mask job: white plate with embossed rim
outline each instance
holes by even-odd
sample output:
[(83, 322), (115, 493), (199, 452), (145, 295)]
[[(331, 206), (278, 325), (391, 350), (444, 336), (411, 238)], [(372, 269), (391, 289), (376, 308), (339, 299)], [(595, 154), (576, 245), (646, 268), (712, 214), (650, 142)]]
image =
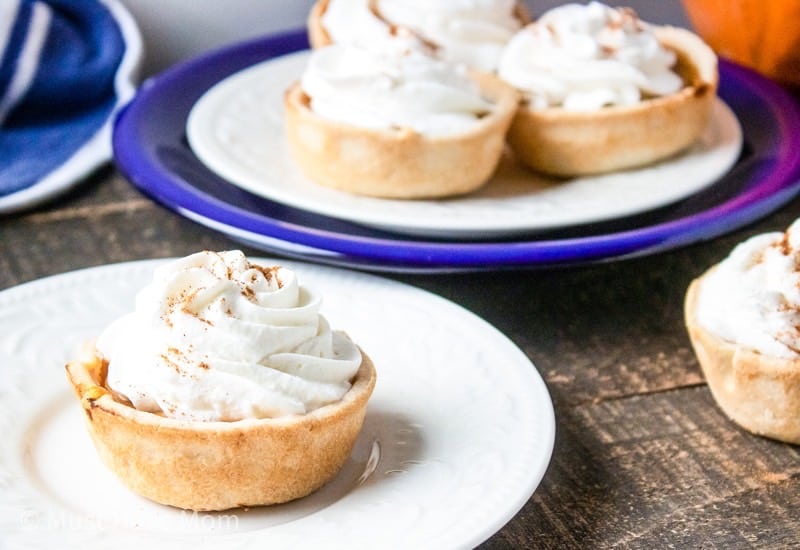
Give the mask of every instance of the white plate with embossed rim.
[(0, 509), (0, 548), (113, 548), (142, 550), (148, 544), (186, 550), (298, 547), (340, 548), (451, 548), (476, 546), (501, 528), (527, 501), (545, 474), (553, 448), (555, 425), (551, 400), (542, 378), (524, 353), (491, 325), (455, 304), (426, 291), (375, 276), (315, 265), (280, 262), (297, 270), (301, 283), (319, 289), (324, 297), (322, 312), (335, 327), (344, 329), (373, 357), (379, 380), (370, 403), (362, 433), (348, 462), (334, 480), (316, 493), (285, 505), (215, 513), (192, 513), (155, 504), (128, 491), (99, 461), (83, 425), (81, 410), (66, 381), (62, 364), (109, 322), (133, 307), (134, 293), (148, 281), (159, 259), (92, 268), (49, 277), (0, 292)]
[(495, 238), (621, 218), (674, 203), (709, 186), (730, 170), (739, 156), (743, 140), (742, 130), (734, 113), (722, 100), (716, 100), (712, 121), (695, 145), (685, 152), (651, 166), (595, 176), (560, 180), (535, 174), (517, 164), (508, 155), (503, 158), (496, 173), (485, 187), (467, 196), (436, 200), (389, 200), (355, 195), (318, 185), (304, 177), (290, 157), (284, 137), (283, 92), (304, 70), (310, 52), (302, 51), (261, 62), (225, 78), (205, 92), (193, 106), (187, 120), (186, 135), (192, 150), (201, 162), (229, 182), (256, 195), (303, 210), (397, 233), (440, 238)]

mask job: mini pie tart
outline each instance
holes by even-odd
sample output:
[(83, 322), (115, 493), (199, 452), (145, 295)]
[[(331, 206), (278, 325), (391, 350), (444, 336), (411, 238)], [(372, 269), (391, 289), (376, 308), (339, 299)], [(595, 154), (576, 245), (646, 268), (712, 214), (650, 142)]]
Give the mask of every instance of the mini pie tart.
[(683, 79), (684, 87), (676, 93), (660, 97), (650, 98), (631, 106), (612, 106), (589, 112), (568, 111), (558, 107), (535, 110), (528, 108), (523, 101), (508, 132), (508, 141), (518, 160), (530, 168), (540, 172), (561, 177), (570, 177), (615, 171), (646, 165), (678, 153), (694, 143), (709, 123), (718, 85), (717, 56), (699, 37), (687, 30), (663, 25), (652, 29), (663, 46), (677, 53), (677, 62), (674, 69)]
[(494, 105), (491, 111), (477, 119), (470, 129), (457, 135), (428, 137), (408, 128), (377, 130), (348, 125), (319, 116), (310, 109), (310, 99), (296, 82), (284, 94), (286, 135), (291, 155), (304, 174), (318, 184), (356, 194), (385, 198), (407, 199), (444, 197), (468, 193), (484, 185), (494, 173), (505, 147), (505, 135), (517, 108), (519, 96), (514, 89), (494, 76), (481, 73), (471, 73), (484, 97)]
[(692, 345), (711, 392), (717, 404), (730, 419), (748, 431), (758, 435), (794, 444), (800, 444), (800, 359), (789, 359), (765, 355), (751, 349), (723, 339), (699, 324), (696, 315), (698, 294), (706, 274), (693, 281), (688, 289), (685, 301), (685, 321)]
[(117, 398), (106, 386), (107, 362), (91, 349), (66, 365), (67, 375), (82, 406), (87, 427), (100, 458), (132, 491), (159, 503), (197, 511), (207, 511), (282, 503), (308, 495), (330, 480), (341, 468), (351, 453), (364, 419), (367, 403), (375, 385), (376, 374), (372, 361), (362, 352), (362, 362), (350, 389), (341, 400), (301, 415), (227, 422), (201, 422), (178, 420), (135, 409), (122, 398)]

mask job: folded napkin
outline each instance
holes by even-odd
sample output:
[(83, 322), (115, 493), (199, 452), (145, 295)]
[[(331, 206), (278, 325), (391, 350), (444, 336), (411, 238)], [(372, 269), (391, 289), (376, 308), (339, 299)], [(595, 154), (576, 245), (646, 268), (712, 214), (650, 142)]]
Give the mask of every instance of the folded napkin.
[(135, 72), (141, 58), (141, 38), (131, 17), (116, 0), (0, 0), (0, 213), (4, 197), (45, 183), (44, 192), (28, 194), (48, 197), (85, 176), (89, 170), (110, 159), (110, 127), (113, 114), (133, 96)]

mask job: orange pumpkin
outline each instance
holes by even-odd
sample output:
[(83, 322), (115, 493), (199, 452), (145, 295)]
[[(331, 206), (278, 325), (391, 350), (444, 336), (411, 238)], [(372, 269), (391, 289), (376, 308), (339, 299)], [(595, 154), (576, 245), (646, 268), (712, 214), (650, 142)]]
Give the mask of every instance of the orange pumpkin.
[(800, 87), (800, 0), (683, 0), (683, 5), (696, 32), (721, 56), (757, 70), (767, 76), (789, 86)]

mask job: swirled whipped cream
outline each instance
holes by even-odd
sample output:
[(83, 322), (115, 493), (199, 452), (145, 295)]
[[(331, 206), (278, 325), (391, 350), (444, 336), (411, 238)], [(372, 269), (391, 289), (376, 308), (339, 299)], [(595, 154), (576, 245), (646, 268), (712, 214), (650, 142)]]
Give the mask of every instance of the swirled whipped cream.
[(311, 110), (324, 118), (358, 127), (382, 130), (408, 128), (427, 136), (446, 136), (462, 133), (474, 125), (481, 117), (492, 109), (492, 104), (483, 98), (477, 83), (468, 77), (464, 69), (434, 58), (405, 41), (397, 40), (383, 47), (368, 49), (349, 45), (337, 44), (313, 50), (301, 80), (302, 91), (309, 97)]
[(403, 27), (415, 33), (424, 40), (434, 44), (442, 59), (455, 63), (463, 63), (473, 68), (487, 72), (494, 71), (503, 48), (510, 38), (520, 29), (522, 24), (516, 13), (517, 2), (513, 0), (331, 0), (322, 18), (322, 24), (333, 42), (372, 47), (377, 43), (390, 38), (398, 27)]
[(298, 284), (295, 272), (283, 267), (264, 267), (250, 262), (240, 251), (212, 252), (204, 251), (156, 268), (152, 281), (137, 294), (135, 310), (112, 323), (99, 337), (96, 348), (109, 361), (107, 384), (112, 391), (126, 398), (139, 410), (161, 413), (168, 417), (198, 421), (230, 421), (304, 413), (341, 399), (351, 386), (350, 381), (361, 365), (361, 353), (344, 333), (332, 331), (324, 317), (319, 314), (321, 296)]
[(796, 358), (800, 353), (800, 219), (784, 232), (771, 232), (752, 237), (740, 244), (703, 279), (697, 296), (696, 317), (699, 324), (723, 339), (746, 347), (766, 355), (787, 358)]
[(637, 104), (645, 97), (662, 96), (677, 92), (683, 85), (682, 79), (672, 69), (676, 62), (676, 54), (661, 45), (649, 25), (639, 20), (634, 11), (628, 8), (612, 8), (597, 1), (585, 5), (569, 3), (546, 12), (536, 21), (517, 33), (508, 43), (500, 59), (498, 71), (499, 76), (524, 94), (533, 110), (559, 106), (570, 111), (592, 111), (608, 106)]

